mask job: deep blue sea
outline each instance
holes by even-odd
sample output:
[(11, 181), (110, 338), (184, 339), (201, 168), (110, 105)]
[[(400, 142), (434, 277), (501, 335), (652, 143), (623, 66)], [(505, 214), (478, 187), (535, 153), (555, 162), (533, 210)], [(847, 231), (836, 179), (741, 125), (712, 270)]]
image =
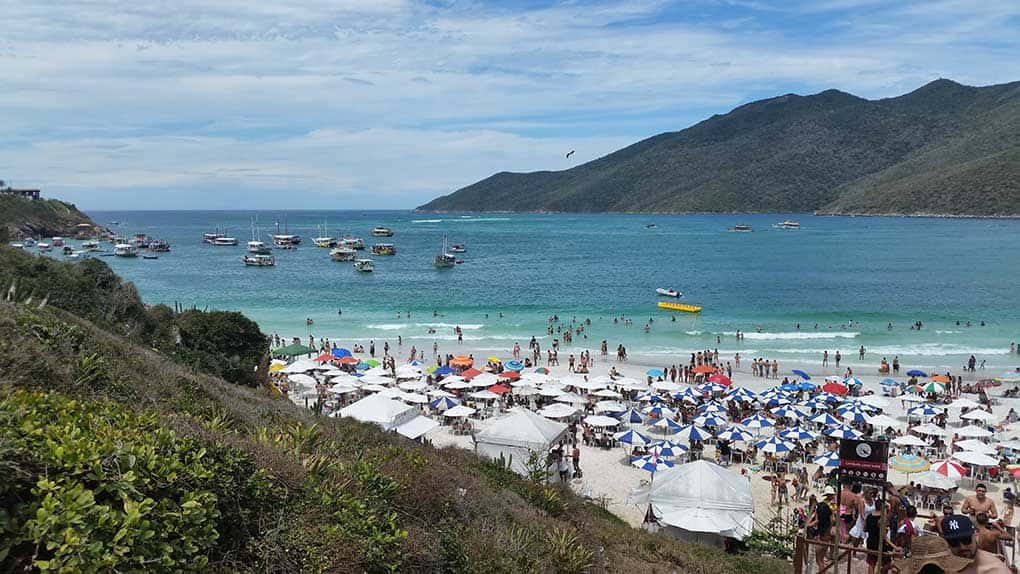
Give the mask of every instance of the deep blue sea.
[[(453, 325), (461, 326), (470, 349), (506, 354), (514, 342), (545, 336), (549, 317), (591, 319), (587, 341), (576, 337), (573, 347), (596, 349), (602, 339), (627, 345), (631, 355), (670, 363), (695, 350), (717, 347), (722, 355), (765, 356), (787, 363), (819, 360), (823, 350), (855, 356), (860, 344), (868, 349), (868, 363), (898, 354), (905, 366), (958, 368), (971, 352), (997, 370), (1016, 366), (1020, 357), (1008, 354), (1010, 341), (1020, 341), (1020, 220), (815, 217), (808, 215), (436, 215), (403, 211), (147, 212), (90, 212), (91, 216), (124, 236), (141, 233), (171, 241), (172, 251), (155, 260), (104, 258), (120, 275), (135, 283), (146, 301), (241, 311), (259, 322), (265, 332), (288, 336), (326, 336), (344, 341), (410, 339), (421, 347), (437, 339), (441, 348), (454, 346)], [(350, 263), (337, 263), (310, 242), (325, 222), (330, 235), (353, 234), (367, 242), (393, 242), (399, 250), (395, 257), (377, 257), (375, 274), (356, 273)], [(297, 251), (276, 251), (276, 268), (247, 268), (241, 262), (252, 218), (257, 216), (264, 241), (286, 214), (289, 230), (305, 238)], [(699, 317), (657, 310), (655, 287), (672, 287), (685, 293), (682, 301), (704, 305)], [(451, 243), (467, 243), (465, 263), (449, 270), (436, 270), (431, 263), (447, 235)], [(202, 233), (224, 228), (241, 242), (238, 247), (216, 247), (201, 242)], [(394, 238), (372, 238), (369, 231), (378, 224), (393, 228)], [(772, 225), (787, 218), (801, 221), (801, 230), (777, 230)], [(727, 232), (737, 222), (754, 226), (752, 233)], [(618, 316), (633, 318), (633, 325), (612, 322)], [(918, 332), (908, 327), (918, 319), (925, 325)], [(739, 329), (747, 334), (739, 344), (733, 335)], [(642, 329), (653, 318), (649, 333)]]

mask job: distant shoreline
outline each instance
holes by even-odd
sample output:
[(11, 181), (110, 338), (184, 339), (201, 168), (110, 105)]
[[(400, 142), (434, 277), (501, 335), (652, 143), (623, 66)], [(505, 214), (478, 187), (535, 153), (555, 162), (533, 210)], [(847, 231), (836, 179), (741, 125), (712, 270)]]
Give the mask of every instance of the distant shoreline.
[(646, 212), (632, 211), (567, 211), (545, 210), (425, 210), (416, 208), (410, 211), (414, 213), (429, 214), (510, 214), (555, 215), (797, 215), (821, 217), (871, 217), (900, 218), (937, 219), (956, 219), (1011, 220), (1020, 219), (1020, 213), (1009, 215), (951, 214), (925, 213), (910, 214), (906, 213), (867, 213), (849, 212), (845, 213), (829, 212), (766, 211), (650, 211)]

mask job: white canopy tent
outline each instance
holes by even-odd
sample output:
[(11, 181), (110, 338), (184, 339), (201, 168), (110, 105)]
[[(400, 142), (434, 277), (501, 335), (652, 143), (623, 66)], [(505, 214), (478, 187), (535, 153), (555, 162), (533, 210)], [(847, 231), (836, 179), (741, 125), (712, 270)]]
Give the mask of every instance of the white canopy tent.
[(435, 421), (418, 415), (418, 408), (378, 394), (374, 394), (364, 398), (338, 411), (338, 416), (345, 417), (350, 417), (360, 421), (377, 424), (386, 430), (393, 430), (404, 436), (414, 439), (438, 426)]
[(546, 454), (566, 433), (568, 428), (566, 424), (552, 421), (526, 409), (514, 408), (506, 415), (496, 419), (484, 429), (474, 435), (476, 453), (490, 459), (497, 459), (501, 456), (506, 460), (511, 470), (523, 475), (528, 471), (527, 464), (530, 454), (536, 452), (543, 464), (546, 460)]
[(678, 538), (722, 547), (724, 538), (743, 539), (751, 533), (754, 525), (754, 508), (750, 485), (747, 479), (711, 462), (699, 460), (656, 473), (648, 494), (648, 501), (657, 522)]

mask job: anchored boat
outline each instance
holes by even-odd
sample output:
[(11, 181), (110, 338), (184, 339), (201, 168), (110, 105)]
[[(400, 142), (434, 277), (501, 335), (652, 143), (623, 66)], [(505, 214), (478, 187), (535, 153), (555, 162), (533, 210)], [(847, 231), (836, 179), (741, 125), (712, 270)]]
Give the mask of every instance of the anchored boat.
[(396, 254), (396, 249), (395, 245), (391, 244), (381, 244), (373, 244), (371, 250), (371, 254), (379, 256), (391, 256)]
[(370, 259), (356, 259), (353, 265), (356, 271), (361, 272), (374, 272), (374, 261)]
[(451, 254), (448, 250), (447, 245), (447, 238), (444, 236), (442, 251), (434, 257), (434, 266), (441, 269), (454, 267), (458, 261), (455, 255)]
[(372, 236), (385, 237), (391, 237), (395, 234), (390, 228), (378, 226), (373, 228), (371, 232)]
[(663, 296), (677, 298), (681, 297), (682, 293), (672, 289), (661, 288), (657, 288), (656, 291), (658, 295)]
[(275, 266), (275, 259), (272, 255), (262, 254), (243, 255), (242, 260), (246, 266), (263, 267), (271, 267)]

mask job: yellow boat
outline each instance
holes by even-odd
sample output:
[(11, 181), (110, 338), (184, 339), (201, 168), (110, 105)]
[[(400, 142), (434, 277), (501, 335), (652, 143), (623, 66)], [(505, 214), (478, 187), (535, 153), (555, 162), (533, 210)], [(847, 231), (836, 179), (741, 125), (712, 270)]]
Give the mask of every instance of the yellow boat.
[(673, 311), (678, 311), (690, 313), (700, 313), (702, 310), (702, 306), (689, 304), (666, 302), (658, 302), (658, 308)]

